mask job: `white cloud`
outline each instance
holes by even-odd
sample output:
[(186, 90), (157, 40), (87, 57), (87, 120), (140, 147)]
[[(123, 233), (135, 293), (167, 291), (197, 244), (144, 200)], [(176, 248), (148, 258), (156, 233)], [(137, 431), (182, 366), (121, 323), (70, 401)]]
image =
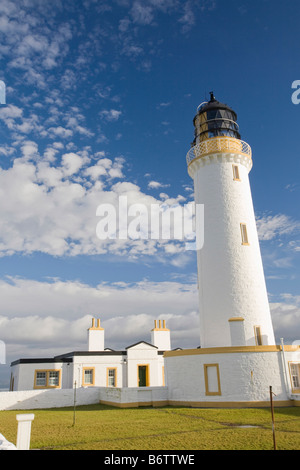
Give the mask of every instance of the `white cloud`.
[(119, 25), (119, 31), (123, 33), (128, 31), (129, 25), (130, 27), (131, 21), (128, 19), (130, 18), (124, 18), (120, 20)]
[[(142, 192), (139, 186), (126, 180), (123, 172), (125, 160), (122, 156), (111, 160), (102, 151), (92, 155), (87, 148), (79, 152), (71, 151), (63, 153), (59, 159), (59, 151), (62, 145), (48, 146), (41, 158), (36, 142), (26, 141), (21, 144), (22, 157), (14, 159), (12, 167), (0, 170), (0, 198), (7, 203), (0, 205), (0, 256), (23, 253), (41, 252), (56, 256), (75, 256), (79, 254), (87, 255), (108, 253), (125, 256), (129, 259), (136, 259), (141, 256), (159, 256), (159, 261), (164, 263), (164, 257), (181, 253), (184, 241), (172, 240), (173, 229), (170, 230), (171, 238), (167, 243), (174, 244), (173, 248), (165, 249), (166, 240), (151, 239), (151, 230), (146, 227), (146, 239), (139, 239), (144, 230), (137, 228), (138, 238), (132, 238), (130, 232), (126, 240), (112, 239), (106, 237), (98, 238), (96, 231), (100, 219), (97, 215), (97, 207), (102, 204), (108, 204), (115, 208), (118, 223), (119, 196), (127, 197), (128, 209), (135, 204), (142, 204), (150, 215), (152, 205), (160, 206), (162, 200)], [(179, 204), (186, 199), (179, 195), (175, 198), (166, 197), (165, 203), (170, 205)], [(183, 257), (181, 261), (173, 259), (174, 263), (183, 262)], [(178, 222), (171, 220), (171, 226)]]
[(187, 33), (196, 23), (196, 13), (198, 9), (202, 12), (214, 10), (216, 7), (216, 0), (187, 0), (186, 1), (182, 9), (183, 13), (178, 21), (183, 25), (181, 29), (183, 34)]
[(185, 3), (185, 4), (183, 8), (183, 14), (179, 20), (179, 24), (180, 22), (183, 26), (182, 27), (182, 32), (185, 33), (191, 29), (191, 28), (195, 23), (195, 17), (194, 10), (195, 6), (194, 3), (189, 0)]
[(275, 238), (294, 233), (299, 232), (300, 228), (300, 222), (294, 220), (290, 217), (283, 214), (279, 214), (275, 215), (268, 215), (257, 218), (257, 226), (259, 238), (263, 241), (267, 240), (271, 240)]
[(144, 53), (144, 49), (140, 46), (132, 43), (128, 40), (125, 40), (124, 44), (123, 42), (122, 54), (126, 55), (126, 56), (131, 58), (134, 59), (143, 54)]
[[(115, 349), (122, 349), (139, 340), (150, 341), (150, 332), (156, 319), (165, 319), (171, 331), (172, 347), (194, 348), (199, 345), (198, 293), (196, 281), (192, 283), (142, 281), (134, 284), (125, 282), (108, 284), (104, 283), (94, 287), (79, 281), (62, 281), (58, 279), (43, 281), (10, 277), (0, 280), (1, 303), (0, 308), (0, 322), (1, 338), (6, 344), (11, 361), (22, 357), (43, 357), (86, 348), (86, 331), (91, 324), (91, 317), (100, 318), (105, 331), (105, 346)], [(300, 297), (284, 293), (280, 302), (274, 302), (270, 304), (273, 323), (277, 342), (283, 337), (286, 345), (300, 339)]]
[(65, 139), (70, 137), (73, 135), (73, 131), (69, 129), (67, 129), (61, 126), (56, 126), (58, 127), (53, 127), (49, 128), (50, 137), (52, 134), (52, 138), (57, 138), (57, 137)]
[(35, 142), (31, 141), (25, 141), (21, 146), (21, 151), (23, 155), (23, 156), (26, 160), (29, 159), (36, 159), (38, 156), (38, 146)]
[(13, 2), (2, 0), (1, 5), (5, 4), (1, 11), (0, 24), (2, 35), (2, 53), (6, 56), (8, 69), (20, 69), (23, 71), (22, 76), (23, 81), (41, 88), (47, 88), (47, 82), (46, 78), (48, 71), (56, 67), (64, 58), (68, 51), (68, 44), (72, 36), (71, 28), (69, 24), (61, 24), (54, 27), (53, 18), (56, 14), (59, 3), (52, 10), (47, 7), (47, 3), (25, 2), (17, 2), (16, 7), (12, 7)]
[(134, 1), (133, 5), (130, 12), (134, 23), (140, 24), (143, 25), (147, 25), (151, 23), (153, 19), (153, 12), (151, 7), (139, 2), (140, 1)]
[(85, 127), (78, 125), (75, 127), (75, 131), (82, 135), (84, 135), (88, 137), (93, 137), (95, 134), (91, 131)]
[(16, 149), (12, 147), (7, 146), (9, 145), (5, 145), (0, 147), (0, 155), (2, 155), (6, 157), (9, 156), (13, 155), (15, 153)]
[(113, 109), (109, 109), (111, 110), (104, 110), (99, 113), (100, 117), (101, 117), (110, 122), (118, 120), (122, 113), (121, 111)]
[(98, 161), (96, 165), (90, 166), (85, 170), (84, 174), (88, 177), (89, 177), (93, 180), (98, 180), (100, 176), (102, 176), (107, 175), (107, 171), (104, 165), (101, 164), (101, 161)]
[(300, 341), (300, 296), (288, 294), (282, 294), (281, 296), (282, 302), (272, 302), (270, 305), (275, 335), (278, 341), (283, 337), (285, 344), (290, 344), (294, 341)]
[(44, 136), (46, 131), (44, 127), (40, 123), (40, 119), (36, 114), (32, 114), (31, 113), (29, 117), (25, 117), (22, 109), (13, 105), (9, 105), (0, 109), (0, 120), (6, 125), (8, 129), (14, 133), (14, 137), (20, 139), (24, 138), (24, 134), (34, 133), (40, 136)]
[(148, 188), (151, 189), (157, 189), (170, 186), (170, 185), (159, 183), (161, 182), (153, 181), (153, 180), (148, 183)]
[(101, 284), (95, 287), (76, 281), (63, 282), (57, 279), (41, 282), (28, 279), (8, 278), (0, 280), (1, 303), (0, 310), (0, 320), (1, 338), (6, 344), (10, 354), (15, 360), (19, 351), (24, 356), (44, 355), (45, 350), (51, 354), (66, 352), (86, 347), (86, 331), (91, 324), (91, 316), (100, 318), (102, 325), (105, 329), (106, 347), (122, 349), (138, 340), (150, 341), (150, 332), (156, 319), (165, 319), (171, 331), (173, 347), (197, 347), (199, 343), (197, 304), (197, 284), (182, 284), (178, 282), (165, 282), (159, 283), (144, 281), (134, 284), (121, 283), (109, 284)]
[(157, 109), (162, 108), (170, 107), (169, 106), (173, 103), (169, 102), (162, 102), (157, 105)]
[(22, 109), (14, 105), (8, 105), (4, 107), (1, 107), (0, 110), (0, 119), (4, 121), (8, 119), (14, 119), (22, 117), (23, 112)]
[(90, 161), (87, 157), (84, 158), (77, 154), (73, 153), (67, 153), (69, 154), (64, 154), (62, 157), (62, 168), (65, 176), (70, 176), (78, 172), (82, 167), (83, 166)]

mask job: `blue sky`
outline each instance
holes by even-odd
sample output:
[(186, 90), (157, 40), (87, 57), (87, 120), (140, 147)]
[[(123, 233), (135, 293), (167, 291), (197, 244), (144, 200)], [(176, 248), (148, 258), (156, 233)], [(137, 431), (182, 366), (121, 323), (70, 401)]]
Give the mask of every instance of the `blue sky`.
[[(300, 338), (299, 254), (300, 250), (299, 185), (299, 152), (300, 106), (292, 103), (292, 83), (299, 78), (299, 1), (239, 0), (117, 0), (87, 1), (2, 0), (0, 6), (0, 79), (6, 83), (6, 104), (0, 107), (0, 290), (0, 339), (6, 343), (8, 364), (19, 357), (46, 356), (84, 348), (91, 316), (100, 317), (106, 331), (106, 347), (123, 348), (140, 339), (149, 340), (154, 319), (165, 318), (172, 331), (172, 347), (195, 347), (199, 346), (195, 252), (184, 250), (184, 244), (174, 241), (161, 243), (151, 240), (101, 241), (96, 236), (96, 207), (103, 203), (116, 203), (120, 195), (126, 195), (131, 203), (150, 204), (187, 204), (193, 200), (192, 182), (186, 171), (185, 157), (193, 137), (193, 119), (198, 105), (208, 97), (211, 90), (237, 112), (242, 139), (252, 146), (254, 164), (250, 178), (276, 338), (289, 342)], [(6, 386), (9, 374), (7, 365), (0, 367), (0, 385)]]

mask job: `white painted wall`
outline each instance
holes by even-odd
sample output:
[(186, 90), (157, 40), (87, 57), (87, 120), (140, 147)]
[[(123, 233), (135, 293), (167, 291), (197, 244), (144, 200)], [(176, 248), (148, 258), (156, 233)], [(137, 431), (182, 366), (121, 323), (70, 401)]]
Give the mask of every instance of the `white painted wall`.
[(92, 323), (92, 327), (87, 330), (88, 346), (88, 351), (103, 351), (104, 349), (104, 330), (100, 325), (100, 321), (98, 318), (96, 324), (96, 319), (93, 318)]
[(130, 388), (117, 389), (109, 388), (100, 388), (100, 403), (108, 403), (113, 404), (117, 406), (128, 405), (136, 406), (136, 404), (148, 404), (148, 406), (159, 406), (159, 402), (164, 406), (168, 400), (168, 389), (165, 387), (149, 387), (145, 388), (135, 387)]
[[(33, 390), (10, 392), (0, 392), (0, 410), (21, 410), (44, 409), (50, 408), (71, 407), (74, 405), (74, 389), (68, 389), (62, 390), (60, 389), (56, 389), (52, 390)], [(99, 403), (99, 387), (90, 387), (88, 388), (80, 388), (76, 390), (76, 403), (78, 406)]]
[(151, 343), (156, 346), (159, 349), (157, 350), (166, 351), (171, 349), (170, 331), (168, 330), (160, 330), (156, 329), (158, 330), (152, 330), (151, 333)]
[[(193, 162), (189, 167), (189, 171), (194, 180), (195, 200), (196, 204), (204, 204), (204, 247), (197, 252), (198, 270), (200, 322), (200, 335), (201, 347), (231, 346), (230, 328), (228, 320), (233, 317), (244, 317), (245, 341), (247, 345), (255, 345), (254, 326), (261, 326), (264, 345), (275, 343), (257, 231), (248, 174), (251, 167), (251, 161), (248, 157), (230, 154), (218, 154), (201, 158)], [(242, 246), (240, 224), (246, 222), (250, 246)], [(241, 181), (234, 181), (232, 167), (233, 163), (239, 165), (240, 177)]]
[(69, 366), (67, 363), (57, 362), (52, 362), (46, 363), (26, 363), (18, 364), (11, 366), (11, 372), (14, 378), (14, 390), (32, 390), (34, 386), (35, 370), (62, 370), (62, 377), (61, 388), (67, 388), (72, 387), (72, 362)]
[[(290, 400), (290, 375), (284, 370), (290, 361), (300, 362), (300, 352), (289, 352), (283, 357), (282, 352), (244, 352), (239, 353), (196, 354), (165, 357), (165, 367), (170, 401), (195, 402), (250, 402), (269, 401), (269, 387), (272, 386), (275, 394), (274, 401), (280, 401)], [(208, 364), (218, 364), (220, 373), (221, 395), (211, 396), (206, 396), (204, 366)]]
[[(116, 378), (117, 382), (116, 386), (121, 387), (125, 385), (125, 370), (126, 364), (124, 363), (123, 356), (119, 355), (108, 355), (102, 356), (97, 355), (85, 356), (73, 356), (73, 384), (75, 380), (78, 386), (83, 386), (83, 372), (84, 368), (95, 368), (95, 386), (100, 387), (107, 387), (107, 369), (112, 368), (116, 368)], [(69, 387), (72, 387), (71, 383)]]
[(152, 344), (158, 348), (158, 350), (162, 351), (166, 351), (171, 350), (171, 344), (170, 331), (167, 327), (166, 329), (166, 324), (165, 320), (155, 320), (154, 324), (154, 328), (151, 331), (151, 344)]
[(163, 386), (163, 369), (164, 361), (163, 356), (157, 354), (157, 348), (142, 342), (134, 346), (127, 349), (127, 387), (138, 387), (138, 365), (147, 365), (149, 369), (149, 374), (150, 386)]
[[(166, 387), (128, 388), (117, 388), (92, 387), (88, 388), (80, 388), (76, 390), (76, 406), (94, 404), (103, 402), (118, 405), (135, 405), (138, 403), (146, 403), (151, 407), (153, 403), (157, 406), (161, 401), (164, 405), (168, 399), (168, 391)], [(5, 392), (0, 392), (0, 410), (21, 410), (44, 409), (50, 408), (73, 407), (74, 403), (74, 390), (60, 390), (56, 390)]]

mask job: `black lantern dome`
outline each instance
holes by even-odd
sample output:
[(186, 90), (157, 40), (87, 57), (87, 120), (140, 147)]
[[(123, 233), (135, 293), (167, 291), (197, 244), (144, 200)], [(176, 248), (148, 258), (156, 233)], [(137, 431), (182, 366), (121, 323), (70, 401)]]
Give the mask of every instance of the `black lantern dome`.
[(212, 91), (210, 94), (210, 101), (204, 103), (198, 107), (198, 112), (194, 119), (195, 133), (195, 137), (192, 144), (193, 146), (208, 139), (220, 136), (226, 136), (241, 139), (237, 122), (237, 114), (228, 106), (216, 100)]

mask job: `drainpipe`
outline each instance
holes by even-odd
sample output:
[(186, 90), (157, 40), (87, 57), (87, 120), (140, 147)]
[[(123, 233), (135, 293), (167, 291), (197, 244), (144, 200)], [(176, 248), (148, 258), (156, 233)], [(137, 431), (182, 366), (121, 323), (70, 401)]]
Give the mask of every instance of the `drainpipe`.
[(288, 374), (286, 362), (285, 352), (284, 347), (284, 343), (283, 338), (281, 338), (281, 342), (282, 358), (283, 363), (284, 367), (285, 380), (286, 388), (287, 395), (290, 400), (294, 400), (295, 398), (292, 396), (289, 384), (288, 377), (289, 376)]

